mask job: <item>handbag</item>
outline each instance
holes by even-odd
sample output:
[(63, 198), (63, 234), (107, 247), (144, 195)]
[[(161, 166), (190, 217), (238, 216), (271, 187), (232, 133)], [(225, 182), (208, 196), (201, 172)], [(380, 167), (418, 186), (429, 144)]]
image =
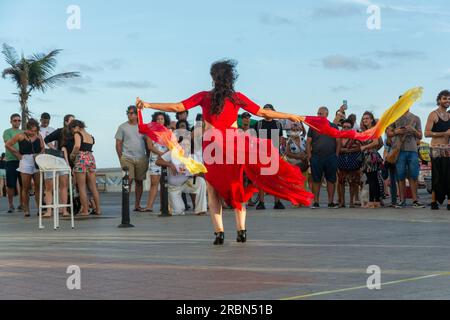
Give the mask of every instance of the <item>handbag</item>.
[[(392, 164), (396, 164), (398, 160), (399, 155), (401, 150), (401, 148), (406, 139), (406, 135), (404, 135), (400, 137), (400, 139), (399, 143), (396, 143), (395, 147), (393, 146), (390, 151), (391, 152), (388, 152), (385, 158), (385, 162)], [(409, 125), (412, 126), (414, 123), (414, 119)]]

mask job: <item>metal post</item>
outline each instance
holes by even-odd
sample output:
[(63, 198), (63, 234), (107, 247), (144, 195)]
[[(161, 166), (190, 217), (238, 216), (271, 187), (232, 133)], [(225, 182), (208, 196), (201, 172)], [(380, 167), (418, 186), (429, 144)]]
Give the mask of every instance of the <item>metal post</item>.
[(42, 208), (43, 190), (43, 186), (44, 174), (42, 170), (40, 169), (39, 175), (40, 173), (39, 190), (39, 228), (40, 230), (44, 229), (43, 223), (42, 220)]
[(168, 168), (166, 167), (162, 167), (161, 169), (160, 190), (161, 210), (160, 217), (169, 217), (170, 215), (169, 211), (168, 190), (168, 183), (167, 179), (168, 173)]
[(130, 199), (129, 201), (130, 190), (129, 171), (129, 167), (124, 167), (123, 170), (125, 173), (122, 179), (122, 221), (121, 225), (117, 226), (120, 228), (131, 228), (135, 226), (130, 223), (130, 210), (129, 205)]

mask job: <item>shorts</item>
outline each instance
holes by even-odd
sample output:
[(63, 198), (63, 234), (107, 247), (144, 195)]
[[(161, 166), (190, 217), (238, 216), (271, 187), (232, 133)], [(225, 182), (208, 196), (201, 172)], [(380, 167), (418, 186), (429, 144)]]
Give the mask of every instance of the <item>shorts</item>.
[[(53, 172), (45, 172), (44, 175), (44, 180), (49, 180), (53, 179)], [(64, 172), (56, 172), (56, 177), (59, 177), (69, 175), (68, 171)]]
[(34, 156), (30, 154), (25, 154), (27, 155), (23, 155), (21, 161), (20, 159), (19, 167), (17, 170), (18, 172), (30, 175), (34, 175), (34, 174), (39, 172), (39, 168), (36, 168), (36, 164)]
[(318, 157), (320, 156), (313, 155), (311, 161), (311, 170), (313, 182), (318, 183), (322, 182), (322, 177), (325, 176), (326, 181), (332, 183), (336, 183), (337, 179), (337, 162), (338, 158), (337, 158), (336, 154), (331, 154), (332, 155)]
[(19, 167), (19, 163), (21, 163), (17, 160), (13, 161), (7, 161), (6, 164), (6, 170), (5, 168), (6, 174), (6, 185), (8, 188), (15, 189), (17, 186), (17, 182), (18, 180), (20, 184), (21, 183), (21, 179), (20, 174), (17, 170)]
[(0, 178), (5, 178), (6, 176), (6, 170), (4, 169), (0, 169)]
[(77, 155), (74, 163), (74, 167), (73, 171), (76, 173), (95, 173), (96, 171), (96, 163), (95, 158), (92, 152), (79, 151)]
[(149, 171), (151, 176), (160, 176), (161, 174), (161, 170), (162, 168), (160, 166), (156, 165), (156, 160), (151, 160), (149, 166)]
[(407, 177), (413, 180), (417, 180), (419, 176), (419, 157), (417, 152), (413, 151), (401, 151), (398, 157), (396, 165), (396, 169), (397, 179), (400, 181), (404, 181)]
[(146, 180), (146, 176), (149, 164), (147, 156), (139, 159), (133, 159), (122, 156), (120, 160), (121, 168), (128, 167), (130, 180), (131, 179), (141, 181)]

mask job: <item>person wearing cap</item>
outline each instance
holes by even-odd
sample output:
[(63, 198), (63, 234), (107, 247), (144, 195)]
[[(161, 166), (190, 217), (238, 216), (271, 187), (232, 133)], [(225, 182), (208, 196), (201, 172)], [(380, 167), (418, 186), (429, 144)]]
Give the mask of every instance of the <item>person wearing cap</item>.
[(241, 129), (245, 132), (251, 129), (250, 123), (251, 121), (251, 114), (247, 112), (245, 112), (241, 115), (242, 123), (240, 129)]
[[(273, 145), (277, 148), (281, 145), (281, 140), (283, 136), (283, 130), (281, 122), (277, 120), (269, 119), (264, 119), (259, 121), (256, 125), (256, 133), (258, 138), (262, 138), (272, 140)], [(259, 202), (255, 210), (265, 210), (264, 198), (265, 194), (264, 191), (260, 190), (259, 195)], [(282, 203), (279, 198), (275, 197), (275, 202), (274, 209), (286, 209)], [(267, 104), (262, 108), (267, 110), (276, 111), (272, 104)]]
[(129, 106), (126, 112), (128, 117), (128, 121), (120, 125), (115, 135), (116, 143), (116, 151), (120, 162), (121, 168), (127, 167), (129, 171), (130, 183), (130, 188), (134, 180), (135, 184), (135, 212), (144, 212), (144, 209), (140, 205), (143, 192), (143, 181), (146, 180), (147, 171), (149, 166), (149, 159), (147, 155), (147, 148), (149, 145), (149, 140), (146, 136), (139, 133), (137, 109), (135, 106)]
[[(50, 114), (46, 112), (43, 112), (40, 119), (40, 134), (43, 140), (44, 139), (56, 130), (55, 129), (49, 126), (51, 118)], [(45, 146), (46, 149), (53, 149), (55, 148), (53, 144), (51, 143), (47, 144)]]

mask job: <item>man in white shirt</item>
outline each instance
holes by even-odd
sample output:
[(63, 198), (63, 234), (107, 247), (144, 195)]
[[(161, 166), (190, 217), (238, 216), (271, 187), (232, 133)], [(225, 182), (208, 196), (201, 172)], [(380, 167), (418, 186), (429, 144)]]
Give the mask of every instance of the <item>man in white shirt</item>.
[(168, 184), (169, 202), (171, 209), (173, 215), (185, 215), (185, 205), (182, 198), (182, 193), (195, 194), (195, 215), (205, 215), (207, 210), (206, 189), (206, 183), (204, 179), (198, 176), (194, 177), (188, 172), (183, 164), (179, 160), (172, 158), (171, 151), (168, 151), (156, 160), (157, 165), (168, 168)]
[[(41, 116), (40, 121), (40, 136), (41, 134), (43, 141), (49, 135), (55, 131), (55, 129), (49, 126), (51, 117), (49, 113), (44, 112)], [(53, 143), (50, 143), (45, 145), (46, 150), (47, 149), (56, 149)]]

